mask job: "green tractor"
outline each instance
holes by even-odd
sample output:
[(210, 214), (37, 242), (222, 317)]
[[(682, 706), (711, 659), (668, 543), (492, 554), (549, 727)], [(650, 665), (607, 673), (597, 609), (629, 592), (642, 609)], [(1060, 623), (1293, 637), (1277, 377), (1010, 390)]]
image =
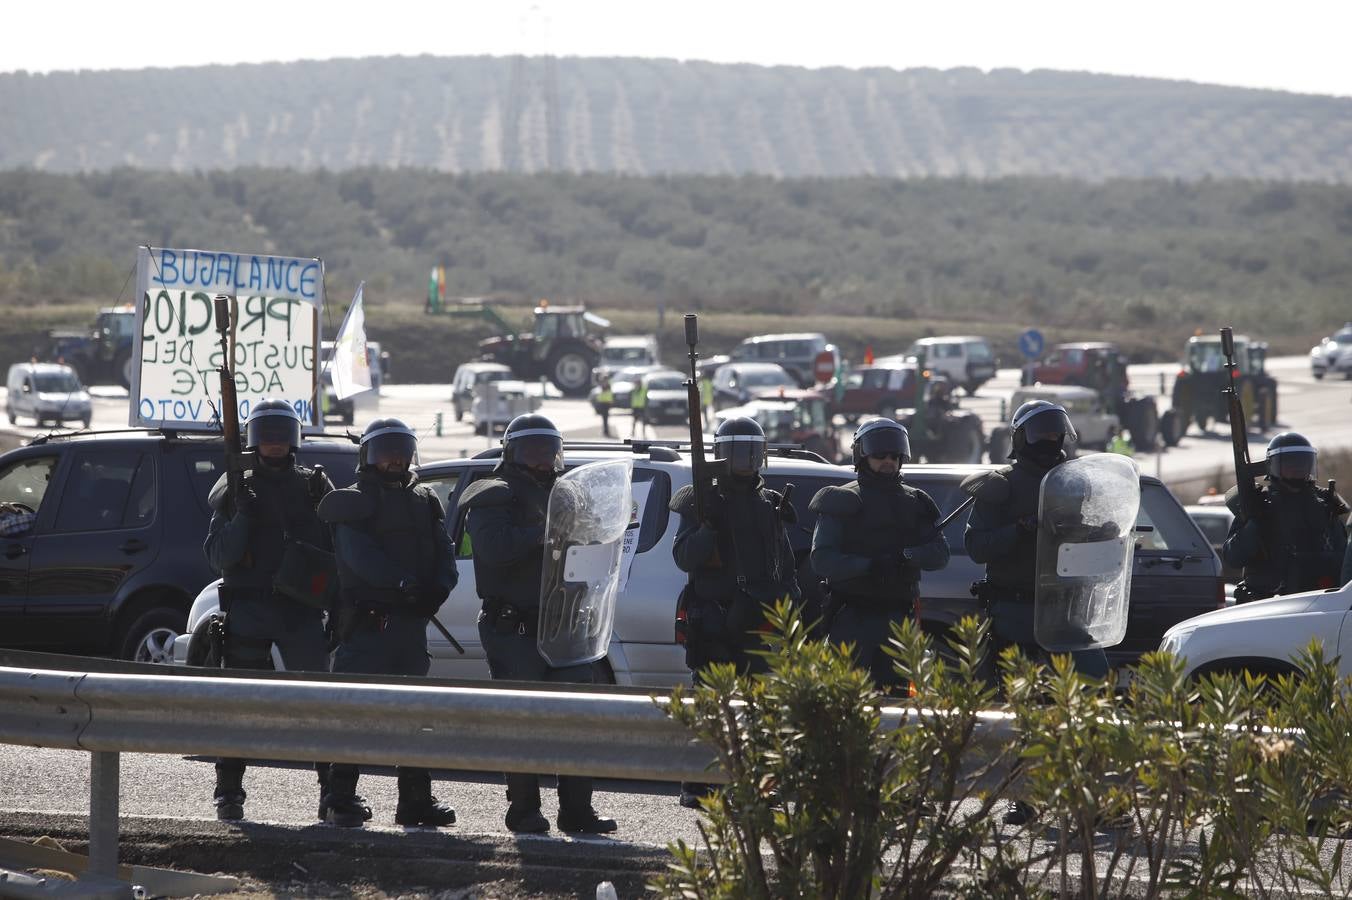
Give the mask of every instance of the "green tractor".
[(551, 306), (543, 301), (534, 310), (534, 329), (529, 333), (500, 335), (480, 341), (480, 358), (508, 365), (519, 379), (546, 377), (567, 397), (584, 397), (591, 385), (592, 369), (599, 364), (603, 338), (588, 327), (607, 328), (610, 321), (586, 311), (582, 306)]
[(133, 374), (133, 342), (135, 331), (135, 308), (130, 305), (101, 308), (91, 329), (74, 331), (51, 331), (47, 337), (47, 346), (36, 351), (36, 355), (47, 361), (63, 363), (73, 368), (82, 384), (115, 384), (129, 389)]
[[(1212, 422), (1226, 422), (1228, 417), (1227, 402), (1221, 391), (1230, 385), (1219, 336), (1213, 334), (1192, 336), (1186, 346), (1184, 364), (1175, 380), (1172, 397), (1172, 423), (1180, 437), (1192, 422), (1204, 433)], [(1277, 423), (1277, 382), (1265, 369), (1267, 344), (1237, 335), (1234, 339), (1237, 370), (1235, 384), (1250, 426), (1261, 433)]]

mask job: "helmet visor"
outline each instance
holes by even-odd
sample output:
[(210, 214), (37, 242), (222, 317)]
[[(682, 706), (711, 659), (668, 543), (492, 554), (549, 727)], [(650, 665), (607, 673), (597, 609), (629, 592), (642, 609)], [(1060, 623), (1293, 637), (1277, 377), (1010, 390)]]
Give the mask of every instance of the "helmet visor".
[(861, 455), (869, 457), (895, 456), (902, 462), (908, 462), (911, 457), (908, 435), (899, 427), (881, 427), (867, 431), (860, 437), (859, 448)]
[(301, 424), (297, 419), (285, 414), (263, 415), (249, 419), (246, 424), (246, 445), (252, 449), (264, 444), (284, 444), (291, 447), (298, 447), (301, 440)]
[(1297, 481), (1312, 480), (1316, 477), (1317, 465), (1317, 456), (1312, 448), (1300, 448), (1296, 449), (1281, 449), (1269, 455), (1268, 470), (1270, 475), (1286, 481)]
[(715, 459), (727, 460), (731, 472), (756, 472), (762, 468), (765, 460), (766, 442), (763, 437), (755, 435), (734, 434), (715, 437)]
[(377, 435), (369, 440), (364, 447), (367, 464), (383, 469), (393, 464), (395, 468), (409, 469), (415, 461), (417, 443), (415, 435), (398, 432), (391, 432)]
[(1022, 423), (1026, 443), (1030, 444), (1055, 441), (1077, 442), (1078, 436), (1065, 411), (1059, 407), (1050, 407), (1037, 412)]
[(512, 439), (512, 461), (528, 468), (540, 470), (549, 469), (562, 472), (564, 465), (563, 461), (562, 440), (557, 434), (529, 434), (524, 436)]

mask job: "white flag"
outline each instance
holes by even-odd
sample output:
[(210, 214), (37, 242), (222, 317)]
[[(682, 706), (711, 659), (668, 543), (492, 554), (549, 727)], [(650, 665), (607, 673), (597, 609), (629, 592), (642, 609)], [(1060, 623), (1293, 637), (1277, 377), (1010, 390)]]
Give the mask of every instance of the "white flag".
[(372, 385), (367, 353), (364, 314), (362, 306), (364, 281), (358, 286), (335, 340), (333, 357), (330, 363), (335, 396), (341, 400), (370, 389)]

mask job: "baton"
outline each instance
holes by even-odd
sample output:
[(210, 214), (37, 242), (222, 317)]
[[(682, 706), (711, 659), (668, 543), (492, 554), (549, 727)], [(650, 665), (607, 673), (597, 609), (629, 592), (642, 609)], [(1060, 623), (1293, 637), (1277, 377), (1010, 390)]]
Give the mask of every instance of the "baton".
[(435, 615), (430, 617), (430, 621), (460, 654), (464, 655), (466, 651), (463, 647), (456, 639), (440, 622)]

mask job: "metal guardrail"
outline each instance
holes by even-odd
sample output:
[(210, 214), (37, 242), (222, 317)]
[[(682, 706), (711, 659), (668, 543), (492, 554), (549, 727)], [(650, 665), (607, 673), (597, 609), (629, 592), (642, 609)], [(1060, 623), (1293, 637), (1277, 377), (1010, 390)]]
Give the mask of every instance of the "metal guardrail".
[[(91, 752), (90, 874), (109, 878), (116, 871), (118, 824), (118, 753), (132, 752), (409, 766), (494, 772), (534, 772), (666, 781), (725, 781), (712, 748), (697, 742), (658, 706), (664, 697), (597, 691), (533, 690), (523, 685), (474, 687), (358, 683), (345, 681), (232, 677), (167, 677), (163, 675), (0, 667), (0, 743), (80, 750)], [(1012, 720), (1006, 713), (982, 713), (973, 749), (995, 752), (1013, 737)], [(894, 728), (930, 713), (889, 707), (883, 711), (883, 728)]]

